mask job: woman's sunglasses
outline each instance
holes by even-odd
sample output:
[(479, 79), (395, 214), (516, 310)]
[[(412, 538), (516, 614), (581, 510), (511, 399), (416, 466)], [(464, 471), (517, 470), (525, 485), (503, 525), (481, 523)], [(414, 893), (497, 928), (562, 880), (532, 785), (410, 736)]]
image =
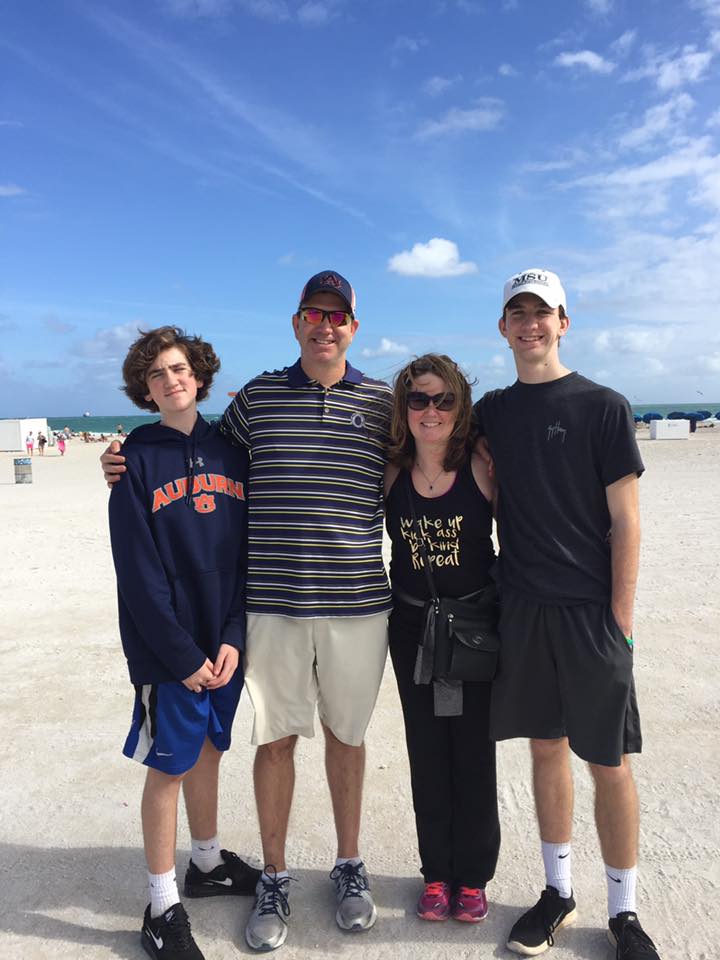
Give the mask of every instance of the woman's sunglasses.
[(407, 395), (407, 403), (409, 408), (416, 411), (425, 410), (432, 403), (435, 409), (441, 411), (448, 411), (454, 408), (456, 400), (455, 394), (450, 392), (439, 393), (433, 396), (423, 392), (417, 391), (410, 391)]

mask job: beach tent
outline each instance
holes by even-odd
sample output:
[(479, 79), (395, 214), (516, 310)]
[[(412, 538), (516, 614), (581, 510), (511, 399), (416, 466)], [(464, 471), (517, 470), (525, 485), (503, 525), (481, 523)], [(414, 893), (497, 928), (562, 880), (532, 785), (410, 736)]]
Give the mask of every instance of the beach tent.
[(50, 435), (46, 418), (26, 418), (22, 419), (0, 419), (0, 451), (19, 451), (25, 453), (25, 438), (31, 430), (35, 439), (40, 431), (49, 439)]
[(661, 414), (657, 412), (649, 412), (643, 415), (642, 419), (647, 425), (653, 420), (659, 420), (663, 419)]

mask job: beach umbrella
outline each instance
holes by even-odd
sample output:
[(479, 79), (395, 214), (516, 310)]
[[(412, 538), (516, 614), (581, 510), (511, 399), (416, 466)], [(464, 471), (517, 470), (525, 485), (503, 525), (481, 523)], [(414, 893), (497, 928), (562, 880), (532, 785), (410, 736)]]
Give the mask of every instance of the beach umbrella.
[(667, 414), (667, 419), (670, 420), (685, 419), (689, 417), (685, 412), (677, 411), (673, 411)]
[(634, 414), (634, 420), (636, 424), (639, 423), (643, 423), (643, 417), (637, 414)]
[(720, 411), (718, 411), (717, 413), (716, 411), (715, 418), (719, 420), (720, 420)]
[(704, 420), (708, 419), (712, 417), (712, 412), (705, 410), (698, 410), (697, 415), (700, 419)]
[(642, 420), (648, 425), (652, 420), (662, 420), (663, 418), (661, 414), (657, 412), (649, 412), (643, 415)]

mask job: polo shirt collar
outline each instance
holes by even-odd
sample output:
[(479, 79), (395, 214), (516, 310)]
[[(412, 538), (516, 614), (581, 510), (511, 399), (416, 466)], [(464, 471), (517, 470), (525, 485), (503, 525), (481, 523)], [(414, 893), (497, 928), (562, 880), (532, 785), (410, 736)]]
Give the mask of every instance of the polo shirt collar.
[[(298, 359), (295, 364), (288, 368), (288, 385), (292, 388), (297, 388), (316, 382), (309, 377), (303, 369), (301, 363), (301, 359)], [(361, 384), (363, 375), (361, 371), (353, 367), (350, 363), (346, 361), (346, 369), (341, 381), (353, 384)]]

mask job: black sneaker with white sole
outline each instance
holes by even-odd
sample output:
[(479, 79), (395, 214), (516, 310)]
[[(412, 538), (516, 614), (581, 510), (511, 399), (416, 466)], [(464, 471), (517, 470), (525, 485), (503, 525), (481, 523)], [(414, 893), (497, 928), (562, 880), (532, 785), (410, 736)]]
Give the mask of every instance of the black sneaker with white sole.
[(231, 851), (221, 850), (220, 854), (224, 862), (209, 872), (202, 872), (191, 859), (185, 875), (184, 886), (184, 895), (193, 898), (227, 895), (240, 895), (247, 896), (254, 895), (261, 873), (259, 869), (252, 867)]
[(616, 949), (616, 960), (659, 960), (659, 956), (652, 940), (643, 930), (635, 912), (623, 912), (609, 920), (608, 938)]
[(576, 904), (572, 895), (568, 898), (562, 898), (556, 888), (548, 885), (542, 893), (538, 903), (519, 918), (512, 928), (507, 943), (508, 949), (525, 956), (535, 956), (544, 952), (554, 944), (554, 933), (573, 922), (576, 917)]
[(171, 906), (163, 915), (152, 919), (149, 904), (146, 908), (141, 933), (141, 942), (144, 949), (149, 955), (157, 960), (205, 960), (192, 935), (189, 918), (182, 904), (178, 903)]

